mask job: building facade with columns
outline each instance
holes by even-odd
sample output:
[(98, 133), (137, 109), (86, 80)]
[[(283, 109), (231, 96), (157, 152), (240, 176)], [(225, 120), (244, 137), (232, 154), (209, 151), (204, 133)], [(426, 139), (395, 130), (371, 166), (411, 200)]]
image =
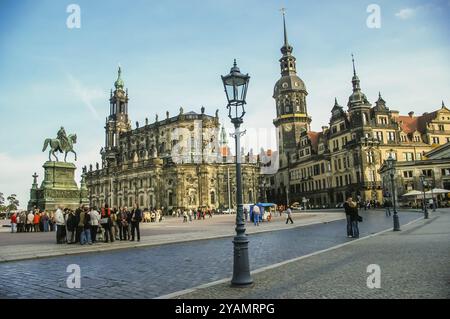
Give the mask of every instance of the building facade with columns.
[[(225, 130), (221, 128), (217, 110), (215, 116), (205, 114), (204, 106), (198, 113), (192, 111), (185, 113), (182, 107), (177, 115), (171, 117), (168, 111), (164, 119), (160, 119), (157, 114), (152, 124), (145, 118), (145, 124), (141, 126), (136, 121), (136, 128), (132, 129), (128, 113), (128, 90), (124, 90), (124, 84), (119, 67), (118, 78), (115, 83), (115, 89), (110, 96), (110, 115), (106, 118), (105, 131), (105, 145), (101, 150), (101, 164), (91, 165), (83, 168), (90, 204), (99, 207), (106, 203), (111, 207), (131, 206), (137, 202), (141, 208), (168, 208), (166, 209), (208, 207), (217, 209), (235, 207), (235, 159), (228, 148)], [(256, 157), (248, 154), (242, 157), (243, 198), (245, 203), (257, 201), (258, 187), (259, 165)]]
[[(422, 191), (429, 191), (433, 189), (439, 189), (450, 190), (450, 142), (439, 146), (430, 151), (425, 153), (421, 158), (410, 161), (399, 161), (395, 163), (394, 183), (395, 193), (392, 192), (391, 172), (385, 163), (380, 168), (381, 179), (383, 184), (383, 188), (391, 194), (395, 194), (399, 202), (405, 202), (410, 203), (414, 202), (414, 198), (401, 196), (413, 190)], [(435, 194), (434, 197), (439, 199), (439, 204), (447, 204), (448, 198), (445, 193)], [(424, 184), (420, 178), (421, 174), (424, 178)], [(419, 200), (424, 197), (418, 196)]]
[(263, 184), (271, 186), (266, 192), (269, 200), (279, 203), (308, 202), (311, 206), (318, 207), (331, 206), (344, 201), (347, 194), (364, 201), (370, 200), (383, 201), (383, 184), (379, 171), (381, 166), (390, 154), (399, 161), (409, 162), (421, 160), (425, 153), (450, 141), (450, 110), (443, 104), (435, 111), (417, 116), (412, 111), (407, 115), (401, 115), (390, 107), (380, 94), (373, 106), (363, 92), (353, 57), (352, 91), (348, 99), (346, 110), (334, 99), (329, 123), (318, 132), (312, 131), (309, 126), (312, 120), (308, 115), (306, 98), (308, 93), (304, 82), (297, 74), (296, 59), (293, 55), (293, 48), (288, 41), (285, 19), (283, 14), (284, 30), (284, 43), (281, 49), (282, 56), (280, 60), (281, 78), (276, 82), (273, 95), (276, 106), (276, 116), (274, 123), (277, 133), (279, 160), (279, 168), (278, 173), (264, 176)]

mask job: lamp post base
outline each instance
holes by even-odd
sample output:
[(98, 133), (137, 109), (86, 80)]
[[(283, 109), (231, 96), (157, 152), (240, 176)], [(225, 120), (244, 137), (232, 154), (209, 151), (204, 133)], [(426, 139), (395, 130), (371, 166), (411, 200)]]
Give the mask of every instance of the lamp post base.
[(244, 287), (252, 284), (253, 280), (250, 274), (249, 263), (248, 246), (249, 240), (244, 236), (236, 236), (233, 241), (234, 247), (234, 255), (233, 276), (230, 284), (234, 287)]
[(429, 214), (427, 209), (425, 209), (424, 214), (424, 219), (429, 219)]
[(393, 226), (393, 231), (398, 231), (402, 230), (400, 228), (400, 224), (398, 215), (396, 211), (394, 211), (393, 218), (394, 228)]

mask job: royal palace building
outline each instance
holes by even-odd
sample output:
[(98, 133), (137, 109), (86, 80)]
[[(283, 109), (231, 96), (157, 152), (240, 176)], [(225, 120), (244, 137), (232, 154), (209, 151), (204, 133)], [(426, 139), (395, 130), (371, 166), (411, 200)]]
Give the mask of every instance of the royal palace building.
[(424, 154), (450, 141), (450, 111), (445, 107), (444, 103), (433, 112), (416, 115), (412, 112), (407, 115), (401, 115), (390, 107), (380, 94), (373, 105), (363, 92), (353, 59), (352, 91), (349, 97), (346, 110), (335, 98), (329, 122), (320, 132), (311, 131), (310, 127), (311, 119), (308, 115), (306, 99), (308, 93), (304, 81), (297, 75), (296, 60), (292, 53), (294, 48), (288, 43), (285, 20), (284, 22), (284, 44), (281, 49), (282, 55), (280, 60), (281, 77), (275, 85), (273, 96), (276, 103), (276, 118), (274, 122), (278, 137), (279, 169), (276, 174), (265, 176), (264, 184), (271, 186), (266, 190), (269, 200), (279, 203), (307, 202), (314, 207), (332, 206), (344, 201), (347, 194), (364, 201), (375, 200), (383, 202), (383, 183), (379, 171), (385, 159), (391, 154), (399, 163), (424, 160)]
[[(235, 159), (228, 148), (225, 130), (220, 128), (218, 110), (214, 116), (206, 115), (204, 106), (199, 114), (193, 111), (185, 113), (182, 107), (178, 114), (171, 117), (167, 111), (165, 119), (159, 119), (157, 114), (153, 124), (145, 118), (145, 125), (140, 126), (136, 121), (136, 128), (132, 129), (128, 113), (129, 98), (128, 90), (124, 90), (124, 84), (119, 67), (118, 78), (115, 83), (115, 89), (110, 96), (110, 115), (106, 118), (105, 131), (105, 145), (101, 151), (101, 164), (82, 168), (89, 194), (90, 205), (101, 206), (107, 204), (111, 207), (131, 206), (136, 202), (143, 208), (163, 208), (167, 209), (209, 207), (215, 209), (235, 207)], [(243, 203), (250, 203), (257, 200), (259, 170), (256, 156), (248, 155), (242, 157)]]

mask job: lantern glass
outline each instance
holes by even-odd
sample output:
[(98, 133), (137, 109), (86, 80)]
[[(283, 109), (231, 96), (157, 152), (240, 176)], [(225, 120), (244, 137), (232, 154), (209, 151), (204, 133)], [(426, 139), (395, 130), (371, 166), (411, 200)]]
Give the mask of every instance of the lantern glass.
[(225, 76), (222, 76), (222, 79), (224, 86), (228, 102), (228, 105), (241, 105), (246, 104), (246, 97), (248, 85), (250, 77), (246, 73), (246, 75), (242, 74), (237, 66), (235, 60), (234, 65), (231, 69), (229, 74)]

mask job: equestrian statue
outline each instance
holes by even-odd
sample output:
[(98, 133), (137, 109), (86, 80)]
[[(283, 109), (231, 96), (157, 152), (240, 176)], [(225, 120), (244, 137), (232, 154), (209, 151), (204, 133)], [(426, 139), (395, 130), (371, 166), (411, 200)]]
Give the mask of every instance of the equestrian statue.
[(77, 159), (77, 153), (73, 150), (73, 146), (76, 142), (77, 138), (77, 134), (72, 134), (66, 135), (64, 127), (61, 127), (57, 134), (57, 138), (55, 139), (48, 138), (44, 140), (43, 153), (50, 145), (49, 154), (49, 161), (51, 161), (51, 155), (53, 155), (58, 163), (59, 160), (55, 153), (56, 152), (65, 153), (64, 162), (66, 162), (67, 153), (72, 152), (75, 156), (75, 162)]

